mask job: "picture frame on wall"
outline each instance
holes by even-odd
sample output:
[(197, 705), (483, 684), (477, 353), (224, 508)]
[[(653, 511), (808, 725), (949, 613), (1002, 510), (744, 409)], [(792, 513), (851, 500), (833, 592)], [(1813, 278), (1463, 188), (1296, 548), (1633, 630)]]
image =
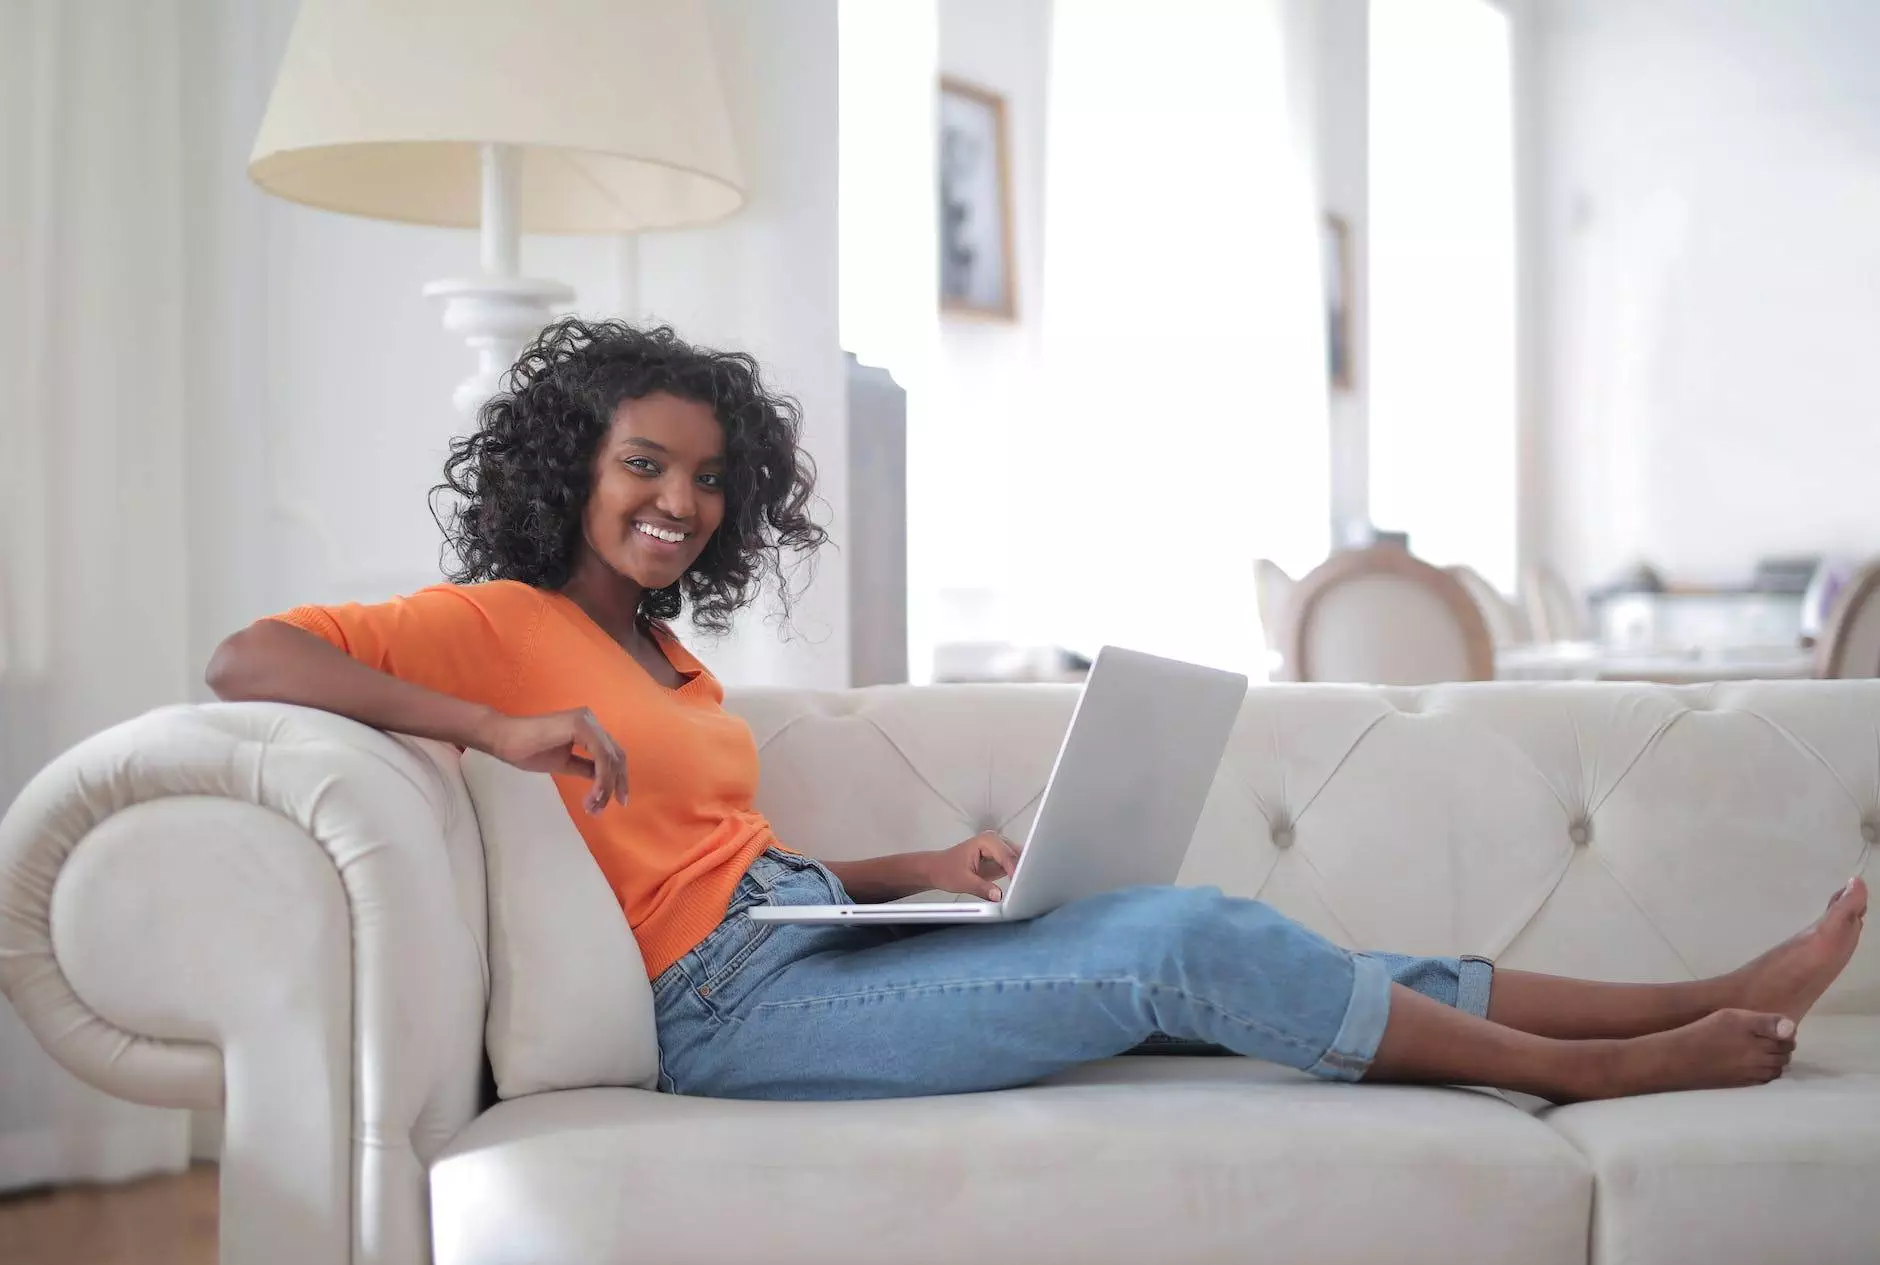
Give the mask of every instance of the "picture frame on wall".
[(1006, 104), (1002, 95), (949, 77), (939, 82), (938, 133), (936, 143), (938, 210), (938, 276), (940, 308), (943, 312), (1009, 321), (1017, 317), (1011, 181)]
[(1351, 236), (1348, 222), (1339, 214), (1327, 212), (1322, 220), (1322, 272), (1324, 291), (1328, 380), (1332, 390), (1349, 391), (1354, 387), (1353, 306), (1354, 263), (1351, 253)]

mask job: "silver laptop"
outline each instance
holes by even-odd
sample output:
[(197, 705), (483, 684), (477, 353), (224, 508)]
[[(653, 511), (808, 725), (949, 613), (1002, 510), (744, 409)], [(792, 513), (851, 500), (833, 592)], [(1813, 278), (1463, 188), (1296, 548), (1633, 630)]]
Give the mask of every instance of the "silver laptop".
[(748, 913), (754, 921), (790, 923), (952, 923), (1029, 919), (1081, 898), (1133, 886), (1172, 884), (1179, 871), (1247, 689), (1247, 677), (1106, 645), (1100, 650), (1086, 680), (1004, 899), (995, 903), (964, 898), (949, 902), (805, 906), (754, 906)]

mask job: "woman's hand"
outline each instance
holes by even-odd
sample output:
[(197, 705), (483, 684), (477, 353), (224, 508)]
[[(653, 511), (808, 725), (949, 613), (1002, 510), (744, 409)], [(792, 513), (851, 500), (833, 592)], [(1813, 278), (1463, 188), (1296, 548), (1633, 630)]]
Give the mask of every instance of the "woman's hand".
[(624, 751), (587, 708), (580, 708), (533, 716), (493, 716), (478, 747), (502, 761), (526, 770), (592, 778), (594, 785), (584, 804), (590, 813), (600, 813), (612, 799), (624, 804), (627, 798), (627, 772)]
[(985, 831), (955, 846), (927, 854), (929, 861), (928, 878), (932, 889), (971, 895), (993, 901), (1001, 899), (1000, 889), (989, 880), (1010, 875), (1016, 867), (1019, 853), (997, 831)]

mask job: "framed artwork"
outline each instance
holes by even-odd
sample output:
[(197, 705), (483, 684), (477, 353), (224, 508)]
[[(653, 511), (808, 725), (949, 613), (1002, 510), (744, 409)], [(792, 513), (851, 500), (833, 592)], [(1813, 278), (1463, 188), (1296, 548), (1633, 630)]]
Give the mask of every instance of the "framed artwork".
[(1016, 319), (1011, 191), (1005, 101), (998, 94), (951, 79), (940, 80), (937, 141), (938, 261), (940, 309), (947, 312), (1010, 320)]
[(1351, 256), (1349, 224), (1342, 216), (1327, 212), (1322, 223), (1322, 270), (1326, 319), (1326, 338), (1329, 383), (1333, 389), (1349, 391), (1354, 385), (1352, 331), (1353, 289), (1353, 262)]

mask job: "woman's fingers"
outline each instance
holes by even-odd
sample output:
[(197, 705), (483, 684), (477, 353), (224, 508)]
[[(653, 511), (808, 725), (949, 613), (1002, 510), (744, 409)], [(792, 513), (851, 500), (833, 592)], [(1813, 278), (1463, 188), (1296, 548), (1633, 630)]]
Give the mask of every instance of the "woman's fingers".
[(610, 800), (626, 803), (627, 779), (624, 753), (617, 742), (603, 729), (590, 711), (583, 709), (578, 720), (583, 742), (593, 756), (595, 786), (586, 803), (590, 812), (598, 812), (604, 809)]
[[(981, 860), (976, 860), (974, 867), (975, 874), (984, 881), (997, 877), (1003, 872), (1000, 868), (1000, 861), (990, 848), (982, 846), (979, 850)], [(980, 887), (979, 895), (987, 900), (996, 902), (1002, 898), (1002, 891), (994, 882), (986, 881)]]
[(616, 802), (624, 804), (627, 798), (627, 783), (628, 773), (624, 751), (605, 730), (598, 730), (608, 748), (610, 771), (610, 797)]
[(594, 769), (592, 784), (584, 802), (587, 811), (592, 814), (599, 813), (607, 805), (609, 776), (607, 763), (604, 758), (597, 758), (592, 764)]
[[(991, 878), (1010, 876), (1016, 863), (1016, 853), (1004, 839), (995, 832), (989, 831), (979, 835), (975, 843), (976, 853), (974, 868), (980, 878)], [(980, 893), (985, 899), (996, 902), (1002, 899), (1003, 893), (994, 883), (986, 883)]]
[(582, 757), (570, 750), (562, 756), (562, 767), (554, 772), (588, 779), (592, 784), (583, 801), (584, 807), (591, 813), (598, 812), (605, 802), (599, 792), (605, 776), (604, 764), (596, 760)]
[(1000, 835), (994, 831), (981, 832), (974, 841), (977, 853), (975, 867), (982, 875), (997, 876), (1009, 876), (1017, 866), (1018, 852)]

